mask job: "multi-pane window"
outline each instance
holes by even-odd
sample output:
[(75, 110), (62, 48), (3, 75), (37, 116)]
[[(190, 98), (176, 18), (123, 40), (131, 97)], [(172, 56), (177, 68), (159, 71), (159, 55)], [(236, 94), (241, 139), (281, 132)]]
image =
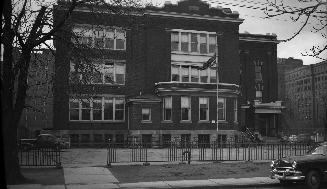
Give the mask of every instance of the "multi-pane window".
[(171, 50), (174, 51), (178, 51), (179, 49), (179, 33), (177, 32), (173, 32), (171, 35)]
[(182, 66), (181, 69), (181, 81), (184, 82), (189, 82), (189, 66)]
[(190, 34), (183, 32), (181, 34), (181, 51), (184, 52), (189, 52), (189, 40), (188, 35)]
[(209, 53), (215, 53), (216, 49), (217, 39), (216, 40), (216, 35), (210, 34), (209, 37)]
[(191, 82), (199, 82), (199, 70), (195, 67), (191, 67)]
[(260, 101), (262, 100), (263, 83), (262, 74), (262, 72), (263, 62), (259, 61), (254, 61), (255, 67), (255, 83), (256, 95), (256, 99)]
[(172, 65), (171, 68), (171, 81), (184, 82), (189, 82), (212, 83), (216, 83), (216, 70), (212, 69), (200, 70), (196, 67), (192, 66), (184, 65)]
[(198, 35), (194, 33), (191, 33), (191, 52), (198, 52)]
[(76, 64), (72, 60), (71, 64), (70, 73), (71, 71), (70, 77), (70, 81), (73, 83), (78, 83), (79, 81), (83, 81), (88, 82), (94, 84), (109, 84), (124, 85), (125, 83), (125, 60), (93, 60), (91, 64), (87, 65), (87, 63), (79, 63), (80, 67), (86, 67), (86, 66), (89, 68), (85, 68), (82, 72), (80, 68), (78, 68), (77, 68)]
[(163, 120), (166, 121), (171, 121), (172, 119), (172, 97), (164, 97), (163, 100)]
[[(125, 50), (126, 48), (126, 33), (123, 29), (119, 28), (111, 28), (103, 26), (103, 27), (100, 26), (95, 28), (83, 27), (78, 27), (78, 26), (73, 29), (73, 31), (76, 35), (78, 39), (79, 44), (81, 44), (96, 48), (104, 49), (119, 50)], [(75, 40), (73, 39), (73, 41), (77, 41)]]
[(203, 54), (207, 53), (207, 34), (200, 34), (200, 53)]
[(216, 49), (217, 39), (217, 38), (215, 33), (205, 32), (189, 31), (185, 30), (181, 31), (177, 30), (179, 31), (173, 31), (171, 34), (171, 51), (175, 51), (187, 53), (191, 52), (192, 53), (198, 53), (203, 54), (214, 53)]
[(172, 65), (171, 70), (172, 81), (180, 81), (180, 80), (179, 74), (180, 76), (179, 71), (180, 66), (178, 66)]
[(189, 97), (184, 97), (186, 96), (182, 97), (181, 98), (181, 120), (184, 121), (190, 121), (191, 119), (191, 98)]
[(124, 114), (125, 108), (124, 98), (118, 97), (106, 97), (96, 96), (94, 97), (90, 97), (86, 98), (76, 99), (71, 98), (69, 105), (69, 117), (71, 121), (85, 120), (86, 121), (124, 121)]
[(210, 69), (210, 83), (216, 83), (217, 81), (217, 79), (216, 70)]
[(199, 120), (202, 121), (209, 121), (209, 99), (207, 98), (201, 98), (203, 97), (199, 98)]
[(218, 120), (225, 120), (225, 107), (226, 109), (225, 103), (225, 99), (223, 98), (219, 98), (218, 101)]
[(142, 121), (151, 121), (151, 108), (142, 108)]

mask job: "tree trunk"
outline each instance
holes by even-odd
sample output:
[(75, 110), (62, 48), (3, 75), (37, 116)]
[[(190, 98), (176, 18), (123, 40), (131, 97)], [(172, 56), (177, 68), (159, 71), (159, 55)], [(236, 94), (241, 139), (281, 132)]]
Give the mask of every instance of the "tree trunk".
[(10, 114), (10, 112), (3, 113), (3, 119), (2, 124), (3, 122), (2, 128), (4, 152), (4, 157), (6, 180), (7, 184), (13, 184), (22, 182), (25, 179), (21, 172), (19, 164), (18, 156), (17, 139), (17, 127), (14, 123), (13, 118), (12, 120)]

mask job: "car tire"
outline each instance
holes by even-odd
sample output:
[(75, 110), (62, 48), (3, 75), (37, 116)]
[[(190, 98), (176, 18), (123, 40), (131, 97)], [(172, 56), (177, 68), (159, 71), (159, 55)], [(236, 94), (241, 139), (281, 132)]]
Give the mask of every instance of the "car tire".
[(319, 172), (312, 170), (314, 171), (309, 171), (306, 175), (305, 181), (306, 185), (308, 188), (309, 189), (318, 189), (320, 187), (321, 181), (321, 177), (319, 173)]
[(292, 184), (292, 182), (288, 180), (279, 180), (281, 185), (284, 186), (288, 186)]

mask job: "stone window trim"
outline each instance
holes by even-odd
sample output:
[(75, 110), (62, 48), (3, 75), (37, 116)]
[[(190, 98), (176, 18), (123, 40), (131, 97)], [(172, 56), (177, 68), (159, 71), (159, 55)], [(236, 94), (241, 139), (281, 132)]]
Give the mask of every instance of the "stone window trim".
[[(198, 70), (198, 67), (201, 67), (201, 65), (194, 65), (174, 63), (175, 64), (171, 64), (171, 81), (174, 82), (178, 82), (197, 83), (216, 83), (217, 81), (216, 70), (211, 68), (209, 68), (205, 70)], [(187, 75), (187, 81), (183, 81), (183, 79), (186, 77), (182, 77)], [(175, 76), (176, 75), (178, 75), (178, 79), (176, 81)], [(187, 67), (187, 74), (183, 74), (186, 70)], [(206, 79), (203, 78), (207, 77), (206, 78)], [(193, 81), (196, 80), (198, 81)], [(177, 73), (176, 71), (177, 69)]]
[[(214, 54), (217, 42), (217, 36), (216, 32), (200, 31), (194, 30), (172, 29), (170, 31), (172, 38), (170, 42), (175, 43), (176, 47), (172, 48), (171, 52), (176, 53), (180, 53), (184, 54), (185, 53), (197, 55), (200, 54)], [(196, 45), (196, 49), (194, 46), (191, 45)], [(202, 45), (205, 44), (205, 46)]]
[[(94, 67), (96, 73), (88, 78), (89, 82), (84, 84), (100, 85), (125, 85), (126, 81), (126, 60), (101, 59), (93, 59), (91, 64), (95, 66)], [(79, 81), (83, 81), (83, 71), (77, 70), (76, 72), (75, 67), (75, 63), (71, 59), (70, 64), (70, 83), (74, 84), (75, 83)], [(101, 82), (94, 82), (93, 78), (97, 73), (101, 74)], [(112, 75), (112, 82), (107, 82), (106, 79), (106, 75), (111, 73)], [(123, 78), (119, 79), (123, 81), (118, 81), (118, 75), (123, 75)], [(73, 77), (77, 77), (77, 81), (74, 80)], [(84, 63), (79, 63), (82, 64)]]
[[(72, 122), (90, 122), (94, 123), (98, 122), (102, 123), (103, 122), (125, 122), (125, 107), (126, 103), (125, 100), (125, 96), (119, 95), (108, 95), (102, 96), (98, 95), (94, 95), (94, 97), (86, 96), (88, 95), (84, 95), (80, 97), (71, 96), (69, 99), (69, 121)], [(93, 109), (93, 99), (96, 98), (101, 98), (101, 102), (102, 106), (101, 111), (101, 120), (94, 120)], [(113, 108), (112, 112), (113, 114), (113, 118), (111, 119), (105, 119), (104, 113), (105, 109), (105, 104), (107, 99), (112, 99), (113, 103)], [(82, 120), (82, 110), (86, 108), (82, 108), (82, 100), (85, 99), (84, 103), (85, 102), (89, 102), (90, 118), (89, 120)], [(118, 100), (123, 100), (123, 110), (122, 108), (123, 114), (123, 119), (120, 120), (115, 118), (116, 111), (121, 111), (121, 109), (117, 109), (116, 107), (117, 103), (115, 102)], [(71, 119), (71, 110), (78, 110), (78, 119)], [(71, 107), (72, 102), (78, 103), (78, 107)]]
[[(125, 28), (114, 26), (99, 26), (83, 24), (76, 24), (73, 28), (72, 30), (80, 41), (80, 44), (87, 43), (85, 44), (89, 46), (92, 48), (96, 48), (114, 50), (118, 50), (125, 51), (126, 49), (126, 33), (127, 29)], [(96, 39), (102, 39), (103, 45), (103, 47), (96, 47), (95, 44)], [(110, 40), (109, 39), (113, 40), (113, 46), (112, 48), (108, 47), (106, 47), (106, 40)], [(123, 47), (121, 48), (117, 48), (118, 40), (123, 40)], [(72, 43), (76, 43), (76, 39), (72, 39)], [(82, 39), (86, 37), (86, 40)]]

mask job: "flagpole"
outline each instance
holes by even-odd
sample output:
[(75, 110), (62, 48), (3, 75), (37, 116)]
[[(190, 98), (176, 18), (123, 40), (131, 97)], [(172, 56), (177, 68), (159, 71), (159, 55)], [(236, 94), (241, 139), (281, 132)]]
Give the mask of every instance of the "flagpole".
[(217, 133), (218, 135), (219, 127), (219, 122), (218, 124), (219, 116), (219, 104), (218, 100), (219, 100), (218, 94), (219, 92), (218, 87), (219, 83), (218, 68), (218, 41), (217, 43), (218, 39), (218, 33), (216, 33), (217, 38), (216, 43), (216, 51), (215, 49), (216, 53), (215, 51), (216, 57), (216, 84), (217, 82), (216, 90), (217, 96), (216, 94), (217, 98), (217, 111), (216, 126)]

